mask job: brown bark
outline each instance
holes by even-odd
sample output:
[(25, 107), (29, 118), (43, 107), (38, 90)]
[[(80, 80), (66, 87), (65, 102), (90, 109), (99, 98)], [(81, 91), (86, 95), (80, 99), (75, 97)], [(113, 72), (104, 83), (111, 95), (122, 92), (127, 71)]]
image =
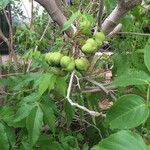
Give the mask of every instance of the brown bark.
[(107, 35), (114, 30), (114, 29), (120, 22), (120, 21), (124, 16), (129, 11), (134, 7), (138, 5), (143, 1), (141, 0), (117, 0), (117, 5), (110, 15), (106, 18), (102, 25), (102, 31)]
[[(57, 5), (55, 1), (56, 0), (34, 0), (37, 2), (45, 8), (48, 13), (51, 17), (53, 21), (54, 21), (61, 27), (63, 27), (65, 23), (67, 20), (66, 18), (61, 11)], [(73, 29), (70, 27), (67, 31), (66, 29), (66, 34), (69, 36), (71, 36), (73, 32)]]

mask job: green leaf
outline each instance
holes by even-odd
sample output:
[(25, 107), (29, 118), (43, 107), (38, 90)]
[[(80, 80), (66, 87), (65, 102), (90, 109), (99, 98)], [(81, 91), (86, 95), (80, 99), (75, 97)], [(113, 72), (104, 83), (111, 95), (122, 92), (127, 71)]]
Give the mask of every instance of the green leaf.
[(67, 121), (68, 126), (70, 126), (71, 123), (73, 119), (74, 113), (73, 107), (67, 102), (65, 102), (64, 110), (65, 110)]
[(0, 119), (1, 119), (5, 122), (9, 121), (11, 115), (12, 116), (14, 113), (12, 107), (8, 106), (2, 106), (0, 109)]
[(44, 116), (44, 119), (45, 121), (49, 126), (53, 133), (54, 131), (55, 133), (55, 122), (56, 120), (53, 109), (51, 108), (51, 104), (47, 101), (45, 101), (39, 105), (41, 106)]
[(16, 143), (16, 140), (15, 129), (7, 126), (5, 126), (6, 130), (6, 135), (7, 133), (8, 140), (11, 146), (11, 147), (15, 147)]
[(101, 141), (98, 145), (94, 146), (91, 150), (147, 150), (146, 144), (144, 142), (140, 135), (137, 134), (130, 131), (123, 131), (125, 130), (121, 131), (117, 133), (113, 134), (107, 138)]
[(30, 112), (33, 108), (34, 106), (35, 108), (35, 104), (29, 104), (23, 103), (16, 113), (14, 121), (14, 123), (18, 122), (22, 120), (28, 116)]
[(5, 8), (6, 6), (10, 1), (11, 0), (1, 0), (0, 3), (0, 10)]
[(133, 72), (128, 72), (128, 73), (118, 77), (117, 76), (113, 82), (114, 85), (116, 86), (125, 87), (131, 85), (143, 85), (148, 84), (150, 80), (150, 76), (144, 72), (142, 71), (133, 71), (135, 72), (131, 71)]
[(38, 92), (39, 90), (39, 95), (42, 95), (48, 88), (49, 90), (49, 91), (53, 89), (55, 84), (56, 78), (56, 76), (49, 74), (46, 74), (42, 75), (42, 76), (39, 82), (39, 87)]
[(144, 60), (145, 64), (149, 71), (150, 73), (150, 45), (146, 45), (148, 46), (145, 46), (144, 53)]
[(28, 142), (24, 141), (22, 141), (21, 144), (22, 144), (20, 148), (18, 149), (21, 150), (33, 150), (31, 146)]
[(29, 103), (38, 101), (40, 98), (39, 94), (35, 92), (23, 98), (20, 103), (22, 104), (25, 103)]
[(9, 150), (9, 144), (7, 136), (5, 129), (5, 127), (1, 122), (0, 125), (0, 149), (3, 150)]
[(40, 135), (41, 127), (42, 129), (43, 117), (43, 113), (40, 107), (38, 106), (36, 107), (34, 107), (31, 112), (27, 118), (26, 122), (26, 126), (28, 131), (29, 136), (29, 140), (32, 146), (34, 146), (36, 143)]
[(108, 111), (106, 117), (106, 123), (108, 123), (111, 129), (128, 129), (136, 127), (145, 122), (149, 115), (149, 110), (145, 103), (143, 98), (139, 96), (131, 94), (127, 94), (129, 95), (125, 95), (119, 98), (114, 104)]
[(66, 96), (67, 85), (66, 80), (66, 76), (65, 78), (63, 77), (58, 77), (57, 76), (56, 85), (58, 89), (63, 95), (64, 96)]
[(77, 18), (80, 14), (80, 12), (78, 11), (74, 13), (73, 13), (69, 20), (64, 24), (64, 26), (62, 30), (62, 32), (68, 29), (71, 25)]

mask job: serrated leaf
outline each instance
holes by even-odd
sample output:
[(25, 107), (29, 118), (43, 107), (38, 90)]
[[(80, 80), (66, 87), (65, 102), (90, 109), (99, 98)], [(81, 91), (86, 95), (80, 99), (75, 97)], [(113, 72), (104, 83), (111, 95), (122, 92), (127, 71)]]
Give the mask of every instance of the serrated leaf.
[(66, 101), (64, 108), (66, 115), (67, 123), (69, 127), (70, 125), (71, 124), (73, 119), (74, 113), (73, 107), (67, 102)]
[(23, 103), (16, 113), (14, 121), (14, 123), (18, 122), (22, 120), (28, 116), (30, 112), (33, 108), (34, 107), (36, 106), (33, 104), (29, 104)]
[(94, 146), (91, 150), (147, 150), (146, 144), (144, 142), (140, 135), (137, 134), (130, 131), (123, 131), (125, 130), (121, 131), (117, 133), (113, 134), (107, 138), (101, 141), (98, 145)]
[(39, 97), (38, 93), (35, 92), (23, 98), (20, 103), (22, 104), (25, 103), (29, 103), (38, 101), (40, 99), (40, 95)]
[(47, 101), (48, 102), (45, 101), (39, 105), (41, 106), (44, 116), (44, 119), (45, 121), (49, 126), (53, 133), (54, 131), (55, 133), (55, 122), (56, 120), (53, 109), (51, 108), (51, 104)]
[(9, 150), (9, 144), (7, 135), (5, 130), (5, 126), (1, 123), (0, 124), (0, 149), (3, 150)]
[(135, 72), (131, 71), (133, 72), (129, 72), (121, 76), (115, 78), (115, 81), (114, 79), (113, 84), (116, 86), (125, 87), (131, 85), (144, 85), (149, 83), (150, 81), (150, 76), (144, 72), (142, 71), (133, 71)]
[(114, 104), (108, 111), (106, 117), (106, 123), (109, 124), (110, 128), (113, 129), (128, 129), (136, 127), (145, 122), (149, 115), (149, 110), (145, 103), (143, 98), (139, 96), (132, 94), (127, 94), (129, 95), (125, 95), (119, 98)]
[(78, 11), (74, 13), (73, 13), (69, 20), (64, 24), (64, 26), (62, 30), (62, 32), (68, 29), (71, 25), (77, 18), (80, 14), (80, 12)]
[(29, 143), (25, 141), (20, 142), (22, 143), (22, 144), (19, 150), (33, 150), (33, 149)]
[(7, 126), (5, 126), (6, 130), (6, 135), (7, 133), (8, 140), (11, 146), (11, 147), (15, 147), (16, 143), (16, 140), (15, 129)]
[(49, 89), (49, 91), (53, 89), (55, 84), (56, 78), (56, 76), (49, 74), (46, 74), (42, 75), (42, 76), (39, 83), (39, 87), (38, 92), (39, 90), (39, 95), (42, 95), (45, 91)]
[(66, 92), (67, 88), (66, 78), (63, 77), (62, 79), (62, 77), (58, 77), (56, 81), (56, 85), (58, 89), (63, 95), (64, 96), (66, 96)]
[(11, 0), (1, 0), (0, 3), (0, 10), (5, 8), (10, 1)]
[(150, 45), (146, 45), (148, 46), (145, 46), (144, 51), (144, 60), (145, 64), (149, 71), (150, 73)]
[(32, 146), (34, 146), (36, 143), (40, 135), (41, 130), (43, 121), (43, 113), (40, 107), (38, 106), (36, 107), (34, 107), (29, 115), (26, 120), (26, 125), (29, 137), (29, 140)]
[(14, 114), (13, 111), (12, 107), (8, 106), (2, 106), (2, 108), (0, 110), (0, 119), (1, 119), (6, 122), (9, 120), (10, 116), (12, 116)]

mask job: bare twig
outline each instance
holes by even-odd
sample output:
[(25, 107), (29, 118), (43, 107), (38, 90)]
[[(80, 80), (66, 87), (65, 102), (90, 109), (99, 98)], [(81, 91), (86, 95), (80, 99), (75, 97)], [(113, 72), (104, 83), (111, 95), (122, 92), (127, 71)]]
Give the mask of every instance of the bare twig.
[(99, 8), (97, 20), (98, 24), (98, 27), (101, 28), (102, 16), (103, 16), (104, 6), (104, 0), (99, 0)]
[(121, 29), (122, 28), (122, 24), (121, 23), (117, 25), (111, 33), (110, 32), (108, 36), (113, 36), (117, 34), (118, 34), (118, 33)]
[(75, 119), (81, 121), (85, 123), (89, 126), (93, 127), (94, 128), (98, 131), (100, 138), (103, 139), (101, 132), (99, 128), (93, 124), (90, 123), (84, 119), (79, 119), (78, 116), (75, 116)]
[(75, 75), (75, 71), (73, 71), (70, 78), (69, 85), (67, 90), (67, 94), (66, 98), (70, 104), (70, 105), (81, 109), (88, 113), (92, 116), (96, 116), (95, 117), (102, 115), (100, 116), (103, 116), (103, 114), (98, 112), (92, 111), (87, 108), (84, 106), (79, 105), (78, 103), (74, 103), (70, 98), (72, 85), (74, 76)]
[(131, 32), (118, 32), (118, 34), (122, 34), (131, 35), (144, 36), (150, 36), (150, 34), (148, 33), (143, 33)]
[(102, 89), (107, 95), (109, 92), (103, 85), (99, 83), (94, 80), (87, 78), (86, 80), (96, 85)]
[(31, 0), (31, 12), (30, 25), (30, 29), (32, 29), (33, 21), (33, 13), (34, 5), (33, 0)]
[[(9, 27), (10, 39), (8, 48), (10, 49), (10, 56), (11, 54), (15, 64), (16, 66), (18, 64), (17, 59), (17, 57), (14, 51), (13, 46), (13, 32), (11, 24), (9, 19), (5, 10), (3, 10), (5, 17), (7, 21)], [(7, 45), (8, 45), (8, 44), (7, 43)]]
[(9, 74), (2, 74), (4, 75), (0, 74), (0, 78), (3, 77), (14, 76), (23, 75), (25, 73), (13, 73)]
[(106, 94), (109, 94), (115, 101), (117, 99), (112, 92), (107, 89), (101, 84), (94, 80), (87, 78), (86, 80), (96, 85), (102, 89)]
[[(49, 18), (48, 22), (45, 28), (41, 37), (39, 41), (40, 43), (42, 41), (48, 29), (50, 22), (51, 19)], [(29, 72), (30, 68), (32, 64), (32, 60), (30, 60), (28, 64), (28, 68), (27, 66), (26, 72)], [(35, 50), (35, 52), (38, 48), (38, 45), (36, 45)]]

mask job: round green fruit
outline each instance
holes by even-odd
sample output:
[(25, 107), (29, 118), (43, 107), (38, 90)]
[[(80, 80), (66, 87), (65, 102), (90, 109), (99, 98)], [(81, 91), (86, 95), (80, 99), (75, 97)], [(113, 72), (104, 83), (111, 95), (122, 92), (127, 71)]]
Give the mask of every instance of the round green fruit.
[(80, 29), (90, 28), (91, 26), (91, 25), (90, 21), (89, 21), (83, 20), (85, 21), (80, 22), (79, 26), (79, 30)]
[(95, 35), (95, 40), (98, 41), (102, 41), (102, 43), (105, 39), (105, 36), (103, 32), (97, 32)]
[(72, 72), (73, 71), (75, 67), (75, 63), (73, 59), (66, 68), (65, 70), (69, 72)]
[(63, 56), (60, 61), (60, 63), (61, 67), (66, 68), (72, 60), (71, 59), (69, 56)]
[(91, 54), (95, 52), (95, 47), (92, 47), (94, 46), (90, 43), (85, 43), (87, 44), (84, 44), (82, 48), (82, 52), (86, 54)]
[(52, 55), (53, 59), (52, 57), (52, 64), (57, 65), (61, 64), (60, 63), (60, 61), (63, 56), (60, 52), (54, 52)]
[(91, 30), (88, 26), (88, 29), (87, 27), (85, 28), (80, 30), (81, 34), (88, 35), (86, 36), (91, 36), (92, 34), (91, 35)]
[(67, 73), (59, 68), (57, 67), (51, 67), (51, 72), (56, 75), (59, 76), (65, 76)]
[(94, 39), (92, 38), (88, 38), (90, 39), (87, 39), (86, 43), (91, 43), (89, 44), (95, 45), (96, 43)]
[(89, 43), (93, 46), (93, 49), (96, 49), (98, 45), (97, 46), (97, 42), (92, 38), (88, 38), (90, 39), (87, 39), (86, 44)]
[(87, 58), (81, 57), (83, 58), (77, 59), (75, 60), (75, 64), (77, 69), (81, 71), (86, 71), (90, 65), (90, 64)]
[(45, 55), (45, 60), (50, 64), (51, 64), (53, 57), (52, 55), (54, 54), (50, 52), (46, 54)]
[(150, 145), (147, 146), (148, 150), (150, 150)]
[(95, 39), (96, 42), (98, 46), (101, 46), (103, 44), (101, 40), (97, 39)]

